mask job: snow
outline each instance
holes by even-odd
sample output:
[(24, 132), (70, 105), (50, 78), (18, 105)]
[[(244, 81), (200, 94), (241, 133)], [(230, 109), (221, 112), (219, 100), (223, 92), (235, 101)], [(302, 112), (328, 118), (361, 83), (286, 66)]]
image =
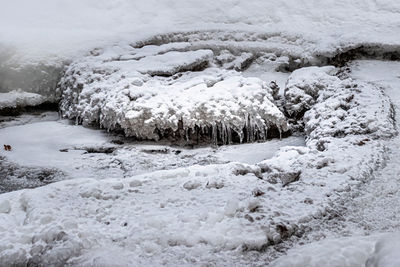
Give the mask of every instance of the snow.
[[(332, 112), (336, 106), (327, 105), (332, 102), (339, 102), (347, 91), (355, 94), (354, 99), (359, 99), (370, 93), (377, 97), (374, 103), (349, 101), (347, 112), (357, 109), (361, 115), (368, 117), (380, 116), (384, 118), (390, 117), (390, 103), (379, 87), (375, 85), (349, 79), (339, 80), (325, 72), (325, 69), (307, 68), (289, 78), (292, 82), (308, 80), (308, 84), (317, 86), (315, 80), (320, 79), (329, 86), (321, 89), (314, 105), (305, 113), (304, 122), (309, 130), (305, 146), (283, 146), (273, 157), (251, 165), (241, 162), (222, 163), (219, 159), (225, 157), (227, 162), (234, 152), (241, 153), (248, 148), (267, 146), (268, 142), (264, 144), (250, 144), (246, 147), (230, 146), (201, 157), (201, 153), (185, 164), (176, 160), (187, 152), (183, 150), (177, 156), (175, 148), (159, 146), (154, 147), (119, 147), (109, 155), (97, 152), (93, 159), (98, 165), (110, 166), (110, 170), (93, 169), (98, 177), (90, 178), (84, 168), (91, 165), (88, 154), (80, 155), (82, 169), (77, 171), (76, 177), (83, 178), (57, 182), (40, 188), (21, 190), (0, 195), (0, 203), (5, 200), (9, 201), (11, 209), (0, 217), (0, 228), (14, 228), (13, 232), (5, 232), (1, 237), (0, 263), (12, 263), (43, 262), (47, 264), (93, 265), (111, 253), (119, 258), (117, 264), (188, 265), (208, 263), (233, 265), (254, 262), (253, 255), (269, 246), (278, 244), (294, 236), (301, 236), (313, 221), (331, 216), (333, 203), (340, 202), (348, 192), (369, 180), (373, 172), (384, 164), (386, 148), (381, 143), (385, 133), (394, 135), (395, 131), (391, 121), (381, 120), (381, 130), (373, 132), (359, 131), (359, 124), (351, 123), (353, 116), (344, 116), (341, 123), (326, 125), (308, 115), (320, 112), (320, 116), (341, 116)], [(63, 131), (92, 137), (97, 149), (104, 138), (102, 134), (96, 140), (96, 135), (81, 126), (68, 125)], [(167, 156), (178, 165), (157, 165), (159, 160), (166, 157), (143, 157), (152, 164), (136, 169), (143, 154)], [(19, 129), (24, 132), (35, 124), (2, 128), (0, 132), (12, 136), (10, 128)], [(66, 138), (58, 143), (66, 142), (68, 152), (58, 152), (75, 154), (70, 150), (79, 140)], [(353, 127), (342, 136), (331, 135), (343, 124)], [(65, 124), (51, 121), (46, 129), (62, 129)], [(210, 160), (204, 165), (195, 165), (198, 158)], [(235, 161), (243, 161), (240, 155), (235, 155)], [(268, 255), (257, 254), (261, 261)], [(327, 133), (321, 137), (313, 132)], [(217, 158), (213, 163), (210, 154)], [(51, 147), (62, 148), (55, 143)], [(248, 158), (246, 162), (259, 160)], [(355, 83), (357, 87), (346, 87)], [(13, 152), (4, 156), (12, 157)], [(136, 153), (137, 149), (146, 150)]]
[[(275, 266), (318, 266), (322, 265), (333, 266), (365, 266), (369, 267), (386, 266), (398, 266), (399, 236), (398, 231), (399, 223), (399, 192), (397, 184), (399, 179), (398, 170), (400, 154), (398, 150), (399, 136), (397, 135), (391, 138), (382, 140), (387, 150), (385, 163), (382, 169), (375, 172), (372, 180), (361, 187), (355, 189), (348, 199), (344, 199), (342, 204), (337, 203), (333, 208), (340, 209), (340, 205), (344, 205), (346, 212), (342, 215), (345, 219), (342, 223), (344, 229), (337, 233), (331, 229), (324, 228), (323, 235), (337, 236), (322, 241), (291, 249), (287, 254), (270, 265)], [(366, 83), (377, 87), (381, 87), (390, 98), (398, 115), (400, 100), (398, 92), (399, 88), (399, 73), (400, 67), (399, 62), (374, 60), (356, 60), (349, 64), (349, 76), (358, 83)], [(398, 120), (396, 115), (396, 126), (398, 127)], [(350, 234), (349, 238), (341, 236)]]
[(400, 260), (398, 256), (398, 253), (400, 246), (399, 232), (394, 234), (386, 235), (377, 242), (375, 246), (375, 250), (373, 254), (369, 258), (365, 266), (368, 267), (392, 267), (399, 266)]
[(277, 267), (311, 267), (315, 266), (346, 267), (392, 267), (399, 266), (399, 262), (398, 251), (400, 246), (398, 233), (384, 234), (381, 233), (368, 236), (359, 236), (355, 235), (350, 237), (334, 238), (328, 238), (322, 241), (316, 242), (303, 246), (291, 249), (287, 255), (271, 263), (270, 266)]
[[(20, 107), (61, 100), (63, 115), (87, 126), (96, 125), (109, 130), (123, 130), (126, 135), (144, 139), (183, 139), (187, 145), (194, 145), (194, 134), (202, 134), (215, 144), (229, 144), (234, 138), (244, 141), (264, 140), (277, 129), (279, 133), (289, 129), (282, 107), (305, 126), (305, 147), (300, 139), (211, 148), (185, 149), (163, 144), (121, 144), (120, 136), (54, 119), (52, 115), (39, 119), (26, 116), (13, 121), (0, 121), (0, 140), (12, 145), (12, 151), (0, 151), (0, 174), (17, 181), (28, 180), (43, 169), (51, 181), (67, 179), (41, 187), (0, 194), (0, 265), (69, 265), (76, 266), (111, 265), (234, 265), (265, 264), (270, 258), (265, 248), (303, 236), (315, 222), (335, 221), (344, 206), (348, 209), (344, 228), (354, 236), (326, 240), (295, 249), (276, 262), (274, 266), (398, 266), (398, 233), (385, 236), (381, 232), (398, 231), (398, 193), (399, 139), (397, 132), (399, 66), (396, 62), (356, 61), (349, 65), (350, 73), (330, 67), (301, 68), (311, 65), (326, 65), (336, 55), (352, 49), (366, 49), (368, 56), (377, 57), (399, 49), (400, 3), (393, 0), (320, 1), (290, 0), (284, 2), (223, 0), (219, 1), (175, 1), (84, 0), (74, 3), (64, 0), (43, 0), (39, 2), (16, 0), (2, 5), (0, 12), (0, 108)], [(9, 182), (2, 178), (0, 186)], [(269, 83), (275, 80), (279, 88)]]
[[(87, 0), (74, 3), (64, 0), (43, 0), (34, 4), (27, 0), (17, 0), (3, 5), (0, 15), (0, 78), (0, 92), (6, 92), (20, 88), (24, 91), (38, 93), (55, 101), (54, 88), (64, 65), (84, 55), (91, 50), (110, 46), (114, 44), (121, 45), (132, 44), (153, 38), (163, 42), (175, 35), (190, 36), (199, 40), (198, 45), (212, 43), (215, 48), (235, 47), (240, 50), (250, 49), (254, 52), (262, 50), (279, 55), (286, 55), (293, 59), (294, 65), (323, 64), (326, 58), (341, 52), (364, 45), (381, 48), (385, 50), (395, 50), (399, 43), (398, 33), (400, 22), (398, 14), (400, 7), (398, 1), (388, 0), (378, 2), (371, 0), (363, 1), (359, 0), (350, 2), (345, 0), (320, 2), (301, 0), (289, 0), (278, 4), (259, 0), (249, 2), (236, 0), (210, 1), (162, 1), (154, 0), (137, 3), (126, 0), (99, 1)], [(242, 60), (246, 61), (248, 54), (243, 53)], [(233, 63), (233, 67), (241, 65), (239, 61)]]
[[(211, 134), (211, 142), (227, 144), (232, 142), (235, 134), (241, 142), (246, 141), (263, 140), (273, 136), (271, 129), (278, 129), (279, 133), (287, 132), (289, 127), (283, 114), (274, 103), (272, 90), (267, 83), (257, 78), (243, 77), (239, 72), (218, 67), (213, 63), (214, 53), (210, 50), (180, 51), (191, 45), (178, 44), (147, 45), (139, 48), (117, 46), (103, 51), (96, 51), (90, 55), (70, 64), (61, 81), (60, 88), (62, 92), (61, 111), (66, 118), (73, 119), (86, 125), (98, 124), (103, 128), (110, 130), (122, 129), (126, 136), (132, 136), (141, 139), (151, 139), (155, 140), (173, 135), (177, 138), (195, 141)], [(188, 70), (197, 70), (199, 71), (185, 72)]]
[(319, 242), (315, 242), (305, 246), (291, 249), (289, 253), (283, 257), (271, 263), (270, 266), (277, 267), (316, 267), (320, 266), (339, 267), (360, 267), (365, 266), (365, 263), (374, 250), (374, 245), (378, 236), (370, 236), (368, 237), (352, 237), (337, 239), (329, 239), (329, 238)]
[(84, 51), (111, 41), (132, 38), (142, 38), (164, 32), (202, 29), (231, 29), (262, 30), (268, 33), (280, 33), (293, 36), (298, 36), (318, 42), (318, 47), (334, 49), (344, 43), (349, 42), (354, 43), (361, 42), (394, 43), (398, 40), (397, 31), (400, 23), (397, 14), (400, 9), (397, 1), (387, 0), (377, 3), (371, 0), (365, 1), (341, 1), (315, 2), (290, 0), (278, 4), (259, 0), (250, 2), (224, 0), (217, 3), (213, 1), (161, 1), (153, 0), (139, 3), (135, 3), (125, 0), (101, 1), (85, 0), (75, 4), (64, 0), (51, 1), (45, 0), (34, 4), (26, 0), (18, 0), (3, 6), (1, 14), (1, 27), (0, 35), (4, 44), (12, 44), (33, 56), (56, 55), (60, 57), (73, 55), (80, 51)]
[(20, 90), (16, 90), (6, 93), (0, 93), (0, 110), (8, 108), (19, 108), (29, 106), (36, 106), (41, 104), (45, 101), (44, 97), (38, 94), (32, 93), (24, 92)]
[[(274, 156), (281, 147), (287, 145), (304, 146), (304, 137), (300, 136), (279, 140), (273, 140), (263, 143), (255, 143), (242, 146), (229, 146), (217, 148), (199, 147), (192, 149), (180, 147), (172, 147), (166, 143), (133, 143), (128, 140), (122, 141), (118, 135), (114, 135), (98, 130), (75, 125), (66, 120), (59, 120), (57, 114), (45, 113), (41, 115), (32, 116), (22, 115), (19, 120), (0, 123), (0, 139), (3, 143), (12, 145), (12, 151), (0, 150), (0, 157), (4, 157), (5, 161), (18, 164), (21, 169), (28, 167), (53, 168), (60, 169), (66, 176), (62, 179), (78, 177), (105, 178), (128, 176), (163, 169), (168, 169), (196, 164), (204, 165), (214, 163), (240, 162), (245, 163), (256, 163)], [(121, 146), (116, 144), (117, 140), (122, 142)]]

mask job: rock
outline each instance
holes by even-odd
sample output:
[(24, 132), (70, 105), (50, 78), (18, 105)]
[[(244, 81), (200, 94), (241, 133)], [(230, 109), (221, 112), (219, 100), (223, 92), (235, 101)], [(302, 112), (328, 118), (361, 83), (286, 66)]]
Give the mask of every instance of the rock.
[(297, 181), (300, 179), (301, 171), (291, 171), (287, 172), (281, 172), (270, 174), (267, 179), (275, 181), (274, 180), (278, 179), (282, 182), (283, 186), (287, 186), (289, 184)]
[(197, 188), (201, 186), (202, 184), (200, 182), (196, 181), (189, 181), (183, 184), (183, 188), (185, 188), (187, 190), (192, 190)]

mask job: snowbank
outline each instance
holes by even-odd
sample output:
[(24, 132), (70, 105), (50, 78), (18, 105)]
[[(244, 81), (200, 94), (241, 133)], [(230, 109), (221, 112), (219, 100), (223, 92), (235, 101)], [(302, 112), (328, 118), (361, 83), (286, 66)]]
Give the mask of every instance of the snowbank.
[(41, 104), (45, 102), (45, 98), (39, 94), (24, 92), (20, 90), (16, 90), (6, 93), (0, 93), (0, 111), (4, 109), (20, 108), (28, 106), (36, 106)]

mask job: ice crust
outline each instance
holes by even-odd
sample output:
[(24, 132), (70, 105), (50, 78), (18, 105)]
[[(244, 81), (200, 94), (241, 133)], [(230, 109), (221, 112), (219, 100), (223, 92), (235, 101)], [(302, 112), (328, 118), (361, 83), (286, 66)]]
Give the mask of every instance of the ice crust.
[[(257, 78), (243, 77), (240, 72), (228, 69), (239, 68), (243, 53), (236, 56), (228, 51), (215, 52), (220, 55), (215, 58), (213, 50), (203, 49), (187, 50), (192, 44), (178, 42), (158, 45), (145, 45), (135, 49), (131, 46), (110, 48), (104, 51), (92, 51), (92, 54), (71, 64), (61, 80), (60, 87), (62, 93), (61, 110), (64, 116), (86, 125), (96, 125), (109, 130), (123, 130), (126, 136), (131, 136), (141, 139), (150, 139), (157, 140), (164, 137), (178, 138), (197, 141), (205, 136), (213, 143), (247, 142), (274, 137), (289, 130), (285, 116), (274, 103), (273, 92), (267, 83)], [(248, 58), (247, 52), (244, 60)]]

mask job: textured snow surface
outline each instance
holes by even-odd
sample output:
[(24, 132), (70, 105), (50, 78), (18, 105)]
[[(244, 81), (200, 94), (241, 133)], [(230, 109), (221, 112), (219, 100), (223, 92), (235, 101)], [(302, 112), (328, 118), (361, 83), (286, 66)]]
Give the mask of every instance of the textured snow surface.
[[(125, 179), (117, 178), (99, 180), (93, 179), (76, 179), (60, 182), (34, 189), (21, 190), (0, 195), (3, 211), (0, 226), (4, 230), (1, 239), (0, 262), (5, 264), (14, 263), (32, 263), (84, 265), (96, 265), (112, 255), (116, 265), (145, 264), (189, 265), (207, 263), (231, 265), (254, 263), (256, 257), (260, 262), (267, 261), (269, 255), (256, 252), (294, 236), (301, 236), (314, 219), (335, 217), (334, 204), (355, 187), (369, 180), (372, 173), (384, 163), (386, 148), (381, 142), (382, 137), (395, 134), (394, 126), (390, 119), (391, 114), (390, 103), (379, 87), (372, 84), (358, 82), (356, 88), (352, 79), (337, 80), (326, 72), (326, 68), (307, 68), (289, 78), (295, 85), (297, 80), (317, 86), (319, 79), (324, 84), (329, 84), (325, 80), (333, 81), (328, 87), (317, 90), (319, 95), (304, 116), (304, 123), (309, 130), (306, 147), (284, 147), (272, 158), (253, 165), (242, 163), (195, 165), (168, 170), (148, 171), (138, 175), (128, 171), (124, 174)], [(342, 112), (349, 112), (356, 108), (362, 117), (382, 118), (380, 131), (366, 131), (350, 116), (342, 116)], [(356, 96), (346, 103), (346, 108), (328, 104), (342, 102), (344, 93), (351, 93)], [(352, 101), (364, 97), (368, 92), (377, 96), (374, 103)], [(316, 111), (321, 115), (339, 123), (324, 124), (315, 119)], [(122, 164), (129, 162), (135, 166), (129, 153), (122, 153)], [(342, 135), (331, 134), (347, 124), (350, 130)], [(327, 133), (320, 137), (314, 132)], [(113, 155), (118, 159), (118, 151)], [(122, 169), (130, 169), (129, 164)]]
[[(82, 56), (89, 50), (108, 46), (117, 43), (121, 44), (134, 43), (156, 36), (160, 40), (171, 37), (180, 32), (206, 42), (213, 41), (215, 47), (222, 47), (229, 43), (239, 48), (247, 47), (257, 51), (261, 49), (278, 54), (288, 54), (295, 58), (303, 58), (298, 63), (319, 63), (321, 58), (329, 57), (352, 48), (371, 46), (386, 51), (398, 50), (400, 21), (399, 17), (400, 7), (399, 1), (387, 0), (377, 2), (373, 0), (340, 1), (323, 1), (294, 0), (275, 2), (256, 0), (251, 2), (234, 0), (210, 1), (198, 1), (153, 0), (138, 3), (127, 0), (85, 0), (75, 3), (65, 0), (42, 0), (36, 3), (26, 0), (16, 0), (3, 5), (0, 16), (0, 93), (18, 89), (41, 94), (54, 100), (54, 89), (63, 65)], [(208, 36), (204, 40), (204, 32), (216, 31), (227, 32), (224, 40)], [(246, 59), (245, 53), (241, 59)]]
[[(215, 53), (210, 50), (191, 48), (192, 44), (188, 42), (156, 45), (147, 45), (137, 48), (130, 46), (115, 46), (102, 51), (96, 50), (86, 57), (71, 64), (62, 78), (60, 86), (62, 93), (61, 111), (65, 117), (81, 122), (85, 125), (98, 124), (103, 128), (110, 130), (122, 129), (127, 136), (133, 136), (140, 139), (159, 139), (163, 137), (175, 136), (196, 141), (200, 137), (207, 136), (214, 143), (220, 142), (225, 143), (251, 141), (267, 138), (289, 130), (285, 117), (274, 103), (273, 96), (274, 92), (267, 83), (257, 78), (243, 77), (240, 72), (225, 69), (235, 68), (242, 69), (240, 64), (243, 53), (234, 54), (224, 50)], [(264, 60), (271, 61), (272, 54)]]
[(285, 107), (289, 114), (303, 114), (306, 110), (310, 110), (304, 116), (305, 126), (305, 130), (311, 139), (320, 139), (327, 136), (332, 136), (337, 137), (358, 134), (368, 134), (376, 138), (391, 137), (395, 133), (393, 128), (394, 118), (394, 111), (388, 96), (384, 94), (383, 89), (376, 85), (354, 81), (350, 79), (343, 79), (327, 74), (335, 70), (330, 67), (312, 67), (295, 70), (289, 78), (285, 92)]
[[(343, 199), (340, 205), (344, 205), (346, 212), (343, 216), (343, 230), (339, 233), (329, 233), (330, 229), (325, 229), (324, 235), (332, 235), (337, 237), (289, 250), (288, 255), (281, 258), (272, 264), (272, 266), (370, 266), (399, 266), (398, 253), (400, 249), (398, 232), (399, 222), (399, 163), (400, 156), (398, 148), (400, 140), (398, 134), (392, 138), (383, 141), (383, 145), (387, 146), (386, 162), (383, 168), (375, 173), (372, 180), (359, 188), (352, 194), (350, 199)], [(396, 117), (396, 127), (400, 126), (398, 118), (400, 102), (400, 62), (371, 60), (357, 60), (349, 64), (349, 76), (357, 82), (367, 83), (383, 88), (385, 93), (389, 96), (394, 106)], [(351, 237), (340, 238), (343, 231), (346, 235), (353, 234)], [(388, 234), (384, 232), (394, 232)]]
[[(11, 186), (30, 187), (31, 183), (37, 186), (40, 182), (34, 184), (35, 172), (37, 176), (36, 180), (45, 179), (36, 172), (41, 169), (50, 171), (48, 181), (81, 177), (104, 179), (109, 178), (128, 177), (157, 170), (170, 169), (198, 164), (203, 165), (232, 162), (255, 163), (273, 157), (280, 147), (288, 145), (299, 146), (305, 145), (303, 136), (291, 137), (280, 140), (275, 139), (264, 143), (254, 143), (243, 146), (229, 146), (217, 148), (199, 147), (192, 149), (181, 147), (172, 147), (165, 143), (139, 143), (129, 141), (103, 131), (77, 126), (66, 120), (59, 120), (56, 112), (48, 112), (36, 115), (22, 115), (16, 118), (3, 117), (4, 121), (0, 123), (0, 142), (12, 145), (12, 151), (0, 150), (1, 163), (0, 172), (4, 179), (0, 183), (0, 191), (11, 191), (19, 187)], [(54, 172), (60, 176), (55, 178)]]
[(36, 106), (42, 104), (45, 100), (45, 98), (39, 94), (24, 92), (20, 90), (16, 90), (6, 93), (0, 93), (0, 110), (7, 108), (18, 108), (28, 106)]
[(363, 267), (374, 250), (374, 246), (379, 236), (370, 236), (368, 237), (352, 237), (337, 239), (327, 239), (297, 248), (291, 249), (289, 253), (276, 261), (272, 262), (270, 266), (277, 267), (317, 267), (321, 266), (338, 267)]

